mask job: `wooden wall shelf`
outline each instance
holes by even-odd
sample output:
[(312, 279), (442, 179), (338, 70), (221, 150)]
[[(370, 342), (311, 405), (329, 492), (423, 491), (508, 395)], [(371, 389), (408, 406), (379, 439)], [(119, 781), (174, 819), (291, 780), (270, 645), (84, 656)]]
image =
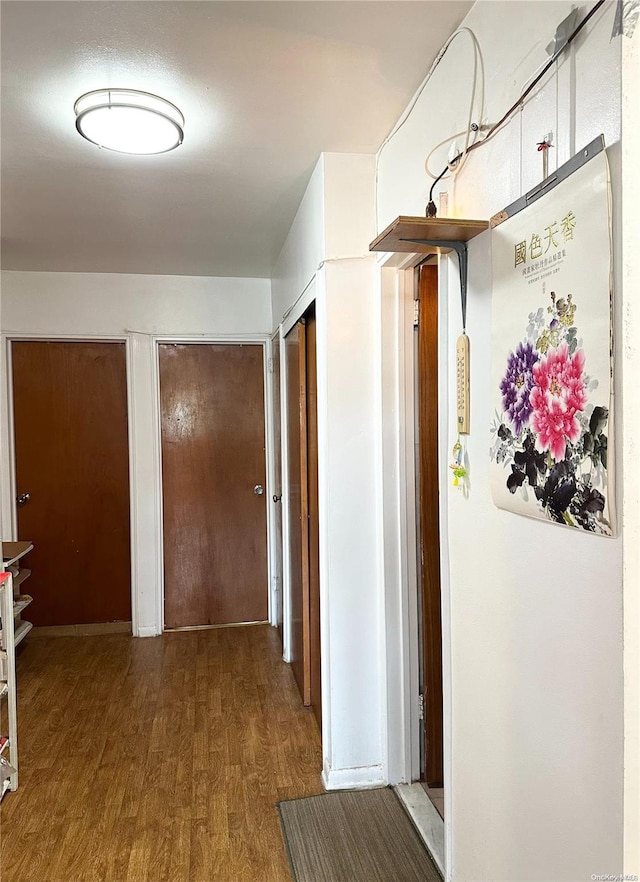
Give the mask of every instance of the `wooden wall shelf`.
[(489, 221), (449, 218), (435, 218), (400, 216), (381, 233), (370, 245), (370, 251), (420, 253), (449, 252), (453, 250), (451, 242), (465, 243), (489, 228)]
[(463, 333), (466, 333), (468, 259), (468, 241), (489, 228), (489, 221), (448, 218), (436, 218), (400, 216), (370, 244), (370, 251), (420, 253), (426, 254), (456, 252), (459, 264), (462, 323)]

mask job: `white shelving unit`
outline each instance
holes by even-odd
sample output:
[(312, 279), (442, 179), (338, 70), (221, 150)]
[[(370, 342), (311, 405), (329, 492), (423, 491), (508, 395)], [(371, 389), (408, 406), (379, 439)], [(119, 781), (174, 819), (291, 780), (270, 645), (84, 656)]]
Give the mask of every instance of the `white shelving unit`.
[(2, 542), (3, 569), (11, 573), (13, 578), (15, 630), (15, 641), (16, 647), (22, 641), (33, 627), (32, 623), (22, 619), (22, 613), (33, 600), (31, 596), (23, 592), (23, 585), (31, 574), (31, 570), (20, 566), (20, 560), (33, 549), (33, 543), (26, 541), (19, 542)]
[(2, 705), (0, 716), (2, 722), (0, 730), (0, 800), (9, 790), (15, 791), (18, 786), (17, 706), (16, 699), (14, 606), (14, 596), (13, 577), (11, 572), (0, 573), (0, 701)]

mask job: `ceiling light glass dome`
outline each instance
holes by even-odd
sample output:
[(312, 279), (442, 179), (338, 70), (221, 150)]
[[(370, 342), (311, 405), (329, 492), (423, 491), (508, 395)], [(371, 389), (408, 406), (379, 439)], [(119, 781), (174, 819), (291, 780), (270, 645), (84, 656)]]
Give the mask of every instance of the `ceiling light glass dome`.
[(183, 140), (184, 117), (179, 109), (170, 102), (158, 96), (138, 90), (122, 89), (104, 89), (88, 92), (77, 99), (74, 106), (77, 130), (85, 138), (100, 147), (122, 153), (145, 155), (167, 152), (179, 146)]

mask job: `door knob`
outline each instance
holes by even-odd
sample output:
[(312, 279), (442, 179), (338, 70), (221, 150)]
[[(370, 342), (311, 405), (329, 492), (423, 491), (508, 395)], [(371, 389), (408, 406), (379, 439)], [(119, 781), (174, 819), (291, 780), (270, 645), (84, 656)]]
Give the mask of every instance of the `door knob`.
[(262, 485), (257, 483), (254, 487), (254, 494), (260, 496), (264, 494), (264, 489)]
[(23, 505), (29, 501), (31, 497), (30, 493), (26, 492), (19, 495), (16, 500), (19, 505)]
[(282, 498), (282, 494), (274, 494), (272, 498), (274, 503), (280, 502)]

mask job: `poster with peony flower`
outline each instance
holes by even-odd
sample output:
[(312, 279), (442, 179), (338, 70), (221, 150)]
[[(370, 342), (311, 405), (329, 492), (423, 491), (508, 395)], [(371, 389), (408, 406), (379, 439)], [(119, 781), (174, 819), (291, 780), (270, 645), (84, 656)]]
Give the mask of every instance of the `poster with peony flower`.
[(534, 203), (492, 230), (493, 295), (492, 304), (492, 417), (490, 431), (490, 466), (492, 495), (496, 506), (512, 512), (604, 536), (614, 534), (611, 350), (611, 237), (609, 172), (604, 150)]

